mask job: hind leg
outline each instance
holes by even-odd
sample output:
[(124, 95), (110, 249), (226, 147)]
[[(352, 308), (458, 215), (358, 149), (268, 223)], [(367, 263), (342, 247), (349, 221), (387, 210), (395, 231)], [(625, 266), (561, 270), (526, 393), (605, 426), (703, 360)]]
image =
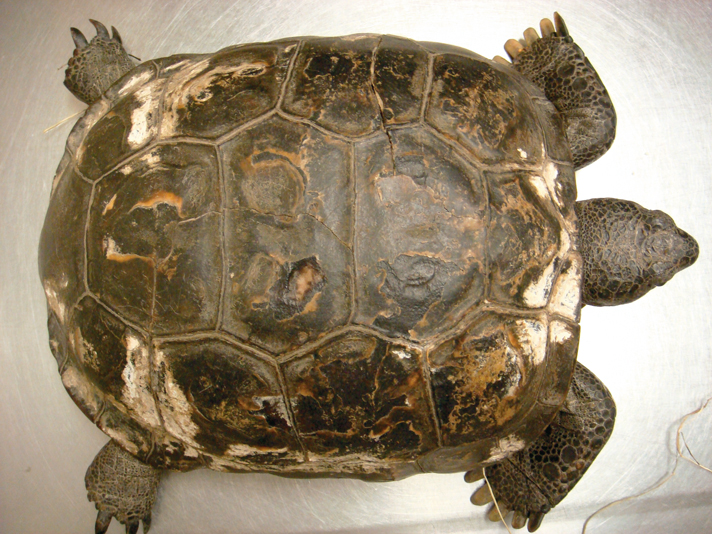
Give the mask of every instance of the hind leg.
[(514, 68), (539, 87), (558, 110), (564, 121), (575, 167), (580, 168), (594, 161), (607, 151), (615, 137), (616, 115), (609, 95), (595, 70), (582, 51), (573, 41), (561, 17), (555, 13), (555, 26), (548, 18), (541, 21), (541, 38), (533, 28), (526, 29), (522, 41), (511, 39), (505, 44), (505, 49), (511, 58)]
[[(577, 362), (571, 386), (564, 405), (555, 419), (542, 435), (525, 449), (505, 460), (487, 468), (485, 472), (492, 487), (502, 514), (506, 516), (509, 511), (514, 511), (512, 526), (519, 529), (528, 523), (530, 533), (538, 528), (546, 514), (568, 494), (589, 467), (609, 438), (613, 428), (615, 413), (615, 405), (608, 389), (587, 369)], [(473, 494), (472, 501), (479, 506), (493, 500), (486, 484)], [(465, 479), (471, 481), (482, 477), (479, 472), (469, 472)], [(494, 509), (489, 516), (492, 521), (499, 521), (499, 515)]]
[(122, 45), (121, 37), (116, 29), (112, 27), (112, 35), (110, 36), (105, 26), (98, 21), (90, 20), (97, 30), (97, 34), (89, 43), (81, 32), (75, 28), (71, 28), (71, 32), (75, 45), (73, 56), (68, 60), (68, 67), (65, 72), (65, 86), (80, 100), (90, 105), (98, 100), (111, 85), (125, 74), (134, 68), (134, 64)]
[(101, 534), (106, 532), (113, 517), (126, 526), (126, 533), (136, 534), (142, 520), (144, 534), (149, 531), (151, 520), (151, 510), (155, 502), (161, 471), (142, 463), (120, 447), (117, 443), (111, 440), (101, 449), (86, 472), (85, 480), (89, 500), (95, 502), (98, 511), (95, 532)]

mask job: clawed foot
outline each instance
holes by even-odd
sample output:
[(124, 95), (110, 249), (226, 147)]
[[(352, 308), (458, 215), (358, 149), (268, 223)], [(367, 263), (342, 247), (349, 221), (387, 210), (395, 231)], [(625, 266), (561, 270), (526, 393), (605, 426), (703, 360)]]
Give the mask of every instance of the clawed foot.
[(96, 29), (96, 35), (90, 42), (77, 28), (71, 28), (71, 33), (75, 46), (72, 57), (68, 60), (68, 67), (65, 73), (65, 85), (77, 98), (86, 103), (90, 104), (98, 100), (109, 86), (134, 67), (133, 63), (122, 45), (122, 40), (117, 30), (112, 26), (112, 35), (101, 22), (89, 19)]
[(505, 43), (504, 47), (511, 60), (511, 62), (500, 56), (495, 56), (494, 61), (506, 65), (517, 64), (519, 60), (519, 56), (528, 52), (538, 41), (552, 37), (569, 37), (569, 32), (561, 16), (557, 13), (554, 13), (554, 23), (549, 19), (543, 19), (540, 23), (541, 37), (535, 29), (530, 27), (524, 31), (522, 39), (510, 39)]
[(96, 521), (95, 534), (105, 534), (113, 517), (126, 526), (126, 534), (136, 534), (142, 521), (144, 534), (148, 533), (151, 523), (151, 510), (155, 501), (160, 478), (160, 472), (136, 459), (112, 440), (98, 454), (87, 471), (85, 479), (89, 500), (94, 501), (99, 512)]
[[(535, 532), (541, 525), (545, 515), (551, 508), (543, 496), (521, 473), (506, 469), (506, 460), (503, 464), (499, 464), (487, 468), (488, 481), (494, 492), (497, 503), (496, 507), (489, 486), (485, 484), (472, 494), (471, 501), (474, 505), (481, 506), (493, 503), (488, 512), (488, 520), (495, 522), (502, 521), (506, 522), (512, 512), (511, 525), (515, 530), (527, 526), (529, 532)], [(484, 475), (482, 469), (476, 469), (465, 473), (465, 481), (470, 483), (483, 479)]]

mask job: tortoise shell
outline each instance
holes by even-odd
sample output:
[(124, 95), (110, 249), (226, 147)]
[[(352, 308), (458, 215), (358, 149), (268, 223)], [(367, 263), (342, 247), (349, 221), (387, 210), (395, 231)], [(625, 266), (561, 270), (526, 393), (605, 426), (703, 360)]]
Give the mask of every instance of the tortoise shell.
[(143, 63), (114, 84), (74, 127), (56, 177), (40, 246), (40, 270), (50, 310), (50, 342), (66, 389), (89, 418), (136, 457), (155, 466), (183, 470), (203, 466), (228, 471), (261, 471), (294, 476), (346, 476), (390, 480), (423, 471), (450, 472), (497, 460), (525, 446), (543, 431), (565, 400), (577, 353), (582, 261), (576, 249), (575, 184), (571, 157), (557, 113), (541, 92), (513, 70), (461, 49), (389, 36), (359, 35), (341, 38), (307, 38), (231, 47), (210, 55), (182, 55)]

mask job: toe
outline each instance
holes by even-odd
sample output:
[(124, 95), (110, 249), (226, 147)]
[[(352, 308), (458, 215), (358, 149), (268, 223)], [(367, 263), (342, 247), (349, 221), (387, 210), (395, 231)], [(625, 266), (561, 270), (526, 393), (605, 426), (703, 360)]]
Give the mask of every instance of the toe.
[(561, 17), (557, 11), (554, 15), (554, 20), (556, 28), (557, 34), (561, 37), (565, 37), (570, 35), (565, 23), (562, 17)]
[(504, 58), (498, 55), (493, 58), (493, 59), (495, 62), (506, 66), (511, 66), (511, 63)]
[(133, 519), (135, 520), (129, 520), (126, 524), (126, 534), (137, 534), (140, 524), (140, 523), (138, 519)]
[(527, 521), (527, 517), (519, 511), (515, 511), (512, 521), (512, 527), (516, 529), (521, 529), (526, 525)]
[(95, 534), (105, 534), (109, 527), (110, 523), (112, 519), (112, 514), (108, 512), (104, 511), (99, 511), (97, 517), (95, 524)]
[(493, 501), (493, 498), (489, 489), (487, 485), (483, 485), (485, 486), (480, 487), (477, 491), (473, 493), (470, 500), (474, 505), (481, 506)]
[(541, 512), (529, 514), (528, 529), (529, 532), (535, 532), (541, 525), (545, 514)]
[(526, 29), (523, 34), (527, 46), (531, 45), (535, 42), (540, 39), (539, 35), (535, 29), (530, 27), (530, 28)]
[(523, 49), (523, 45), (518, 41), (514, 39), (509, 39), (504, 46), (505, 50), (512, 60), (515, 60)]
[(543, 19), (540, 23), (540, 27), (542, 35), (545, 38), (555, 33), (556, 30), (554, 25), (550, 19)]
[(464, 476), (464, 480), (468, 483), (472, 483), (483, 479), (484, 475), (482, 468), (478, 468), (466, 472)]
[(493, 522), (504, 521), (507, 516), (509, 512), (509, 509), (501, 504), (499, 504), (499, 510), (497, 506), (492, 506), (492, 507), (488, 514), (488, 519)]

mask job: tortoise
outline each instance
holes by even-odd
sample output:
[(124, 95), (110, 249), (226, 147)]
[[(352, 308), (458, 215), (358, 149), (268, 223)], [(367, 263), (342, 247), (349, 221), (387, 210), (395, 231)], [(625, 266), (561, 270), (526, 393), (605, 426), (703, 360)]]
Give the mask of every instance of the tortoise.
[[(624, 200), (605, 198), (576, 201), (575, 172), (607, 152), (615, 135), (616, 115), (605, 87), (558, 14), (504, 45), (512, 61), (486, 58), (455, 46), (370, 34), (333, 38), (306, 37), (235, 46), (208, 55), (178, 55), (134, 65), (117, 31), (92, 20), (98, 34), (90, 42), (73, 27), (74, 55), (68, 62), (65, 86), (90, 107), (72, 130), (54, 182), (39, 249), (39, 269), (48, 304), (50, 346), (66, 389), (83, 412), (111, 438), (85, 473), (88, 496), (97, 506), (96, 532), (104, 533), (114, 517), (133, 533), (148, 529), (162, 471), (203, 468), (298, 477), (353, 477), (369, 481), (395, 480), (422, 472), (464, 472), (468, 483), (487, 477), (503, 517), (512, 511), (511, 526), (536, 531), (546, 513), (566, 496), (594, 460), (612, 432), (616, 408), (607, 387), (576, 360), (582, 305), (608, 306), (632, 302), (697, 260), (699, 245), (667, 215)], [(485, 484), (471, 498), (483, 505), (494, 498)]]

